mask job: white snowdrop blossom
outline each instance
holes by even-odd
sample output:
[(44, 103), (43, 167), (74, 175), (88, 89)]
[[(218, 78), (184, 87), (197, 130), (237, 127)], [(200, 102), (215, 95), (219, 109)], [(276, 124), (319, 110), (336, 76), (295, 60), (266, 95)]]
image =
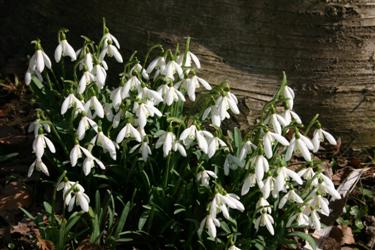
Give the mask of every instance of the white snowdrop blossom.
[(243, 145), (240, 151), (239, 158), (241, 161), (245, 160), (245, 159), (249, 153), (251, 153), (257, 148), (256, 145), (255, 145), (249, 140), (247, 140)]
[(92, 168), (94, 167), (95, 163), (102, 169), (106, 169), (104, 165), (100, 160), (93, 156), (91, 152), (78, 144), (75, 144), (75, 145), (70, 152), (70, 160), (72, 167), (76, 166), (78, 159), (82, 158), (82, 151), (86, 158), (83, 163), (82, 168), (83, 166), (83, 171), (85, 175), (86, 176), (90, 174)]
[(326, 140), (332, 145), (337, 145), (337, 143), (334, 137), (328, 132), (320, 128), (314, 131), (313, 136), (312, 142), (314, 147), (313, 150), (313, 152), (317, 152), (318, 151), (320, 147), (320, 143), (324, 141), (324, 139), (328, 139)]
[(283, 196), (280, 200), (278, 208), (280, 209), (283, 208), (287, 201), (292, 201), (298, 203), (303, 203), (303, 201), (301, 197), (292, 189), (293, 190), (288, 191), (288, 193)]
[(31, 72), (36, 71), (40, 73), (42, 73), (45, 67), (46, 67), (49, 69), (51, 69), (52, 64), (48, 56), (43, 50), (39, 49), (37, 50), (36, 50), (34, 54), (31, 58), (29, 62), (29, 69)]
[(275, 132), (276, 133), (280, 135), (282, 134), (282, 128), (286, 126), (287, 125), (287, 121), (280, 115), (276, 113), (274, 113), (268, 118), (268, 122), (272, 125), (272, 127)]
[(290, 125), (293, 120), (298, 124), (302, 124), (302, 121), (298, 114), (291, 110), (287, 109), (288, 110), (285, 110), (284, 114), (283, 114), (285, 122), (286, 122), (285, 124), (286, 126)]
[(32, 147), (37, 159), (41, 159), (44, 153), (46, 147), (48, 147), (48, 148), (51, 153), (55, 153), (56, 151), (55, 147), (51, 140), (48, 138), (43, 134), (38, 134), (34, 139), (32, 146)]
[(99, 58), (101, 61), (105, 59), (104, 58), (107, 54), (110, 57), (114, 57), (118, 63), (123, 63), (123, 59), (120, 53), (116, 47), (110, 43), (108, 43), (108, 45), (104, 47), (99, 56)]
[[(99, 101), (96, 96), (93, 96), (85, 103), (84, 108), (86, 112), (86, 113), (90, 114), (89, 116), (93, 117), (97, 116), (101, 118), (104, 118), (104, 109), (102, 105)], [(90, 110), (93, 109), (95, 110), (94, 116), (91, 116)]]
[(290, 169), (286, 167), (282, 167), (278, 170), (278, 174), (276, 178), (276, 184), (275, 188), (277, 192), (279, 192), (285, 190), (286, 182), (289, 179), (291, 179), (295, 181), (298, 185), (302, 185), (303, 183), (302, 179), (301, 178), (297, 173)]
[(146, 69), (143, 68), (141, 64), (137, 63), (137, 64), (133, 66), (129, 73), (129, 74), (133, 74), (133, 72), (135, 72), (140, 73), (145, 80), (149, 80), (149, 76), (146, 70)]
[(103, 36), (100, 42), (101, 43), (103, 43), (104, 47), (106, 47), (110, 44), (114, 44), (117, 48), (118, 49), (120, 49), (120, 45), (116, 37), (112, 35), (112, 34), (108, 32), (108, 29), (105, 34)]
[(156, 149), (161, 147), (162, 145), (163, 147), (163, 155), (164, 157), (168, 156), (168, 155), (172, 149), (175, 151), (179, 151), (181, 155), (186, 156), (186, 152), (184, 148), (180, 143), (176, 141), (176, 137), (174, 133), (172, 132), (170, 132), (162, 131), (156, 143), (155, 147)]
[(29, 133), (33, 132), (35, 137), (39, 134), (40, 127), (41, 128), (42, 128), (48, 133), (50, 133), (51, 130), (49, 124), (43, 122), (39, 119), (38, 119), (28, 125), (28, 133)]
[(227, 249), (230, 250), (242, 250), (234, 245), (232, 245), (232, 246)]
[(286, 97), (287, 110), (292, 110), (294, 105), (294, 102), (295, 94), (293, 89), (286, 85), (283, 90), (283, 95), (285, 99)]
[[(206, 154), (208, 154), (209, 144), (209, 143), (206, 137), (207, 135), (211, 137), (214, 137), (209, 135), (212, 134), (206, 131), (198, 130), (195, 125), (191, 125), (191, 126), (185, 129), (181, 134), (179, 139), (183, 142), (185, 146), (190, 147), (193, 141), (197, 142), (199, 148)], [(215, 142), (212, 146), (212, 147), (216, 147)], [(210, 149), (213, 151), (214, 149), (215, 148)], [(222, 143), (226, 144), (223, 142), (222, 142)]]
[(175, 80), (175, 79), (174, 75), (177, 73), (180, 79), (184, 79), (184, 75), (183, 71), (181, 67), (177, 62), (173, 61), (169, 61), (165, 66), (161, 72), (160, 73), (165, 76), (171, 80)]
[(132, 77), (128, 79), (126, 83), (124, 85), (122, 89), (121, 95), (122, 99), (129, 97), (130, 90), (131, 91), (133, 91), (137, 89), (141, 89), (141, 83), (139, 79), (135, 76), (132, 76)]
[(261, 213), (260, 217), (257, 218), (254, 226), (257, 231), (260, 228), (258, 227), (266, 226), (267, 229), (271, 235), (274, 235), (274, 227), (273, 229), (274, 220), (272, 216), (270, 214), (266, 213)]
[(205, 80), (195, 75), (192, 78), (184, 80), (184, 87), (187, 91), (189, 98), (191, 101), (195, 101), (196, 97), (195, 93), (197, 88), (199, 88), (201, 84), (206, 90), (211, 90), (212, 88), (209, 83)]
[(297, 132), (297, 137), (293, 136), (292, 141), (291, 139), (290, 144), (285, 154), (285, 160), (288, 161), (291, 159), (293, 152), (297, 151), (297, 153), (301, 153), (303, 157), (306, 161), (311, 161), (312, 158), (309, 150), (313, 150), (315, 148), (310, 140), (310, 139), (303, 135)]
[(212, 216), (212, 215), (209, 214), (201, 221), (200, 226), (198, 230), (198, 235), (201, 235), (203, 231), (204, 227), (206, 227), (208, 235), (213, 238), (216, 238), (217, 232), (217, 228), (215, 227), (220, 227), (220, 222), (217, 218)]
[(154, 79), (157, 78), (161, 71), (164, 71), (164, 69), (166, 66), (166, 59), (163, 57), (158, 57), (156, 58), (150, 62), (149, 66), (147, 67), (146, 71), (149, 75), (151, 73), (156, 69), (155, 73), (153, 77)]
[(150, 147), (148, 143), (149, 142), (143, 141), (142, 142), (138, 144), (131, 148), (132, 149), (128, 152), (132, 153), (136, 150), (138, 149), (142, 156), (142, 160), (146, 163), (150, 155), (152, 155), (152, 152)]
[(210, 178), (214, 178), (214, 179), (218, 178), (214, 171), (207, 170), (203, 170), (198, 173), (196, 177), (197, 180), (202, 186), (209, 187), (209, 182)]
[(72, 182), (68, 181), (66, 182), (60, 183), (58, 187), (57, 188), (58, 191), (63, 190), (64, 203), (67, 207), (68, 205), (68, 210), (70, 213), (73, 209), (74, 205), (78, 205), (81, 207), (82, 211), (87, 212), (89, 211), (89, 205), (90, 199), (85, 193), (84, 194), (85, 190), (78, 182)]
[(131, 123), (127, 123), (120, 131), (117, 136), (116, 141), (117, 143), (121, 143), (124, 139), (125, 138), (134, 138), (136, 141), (141, 142), (142, 140), (141, 134), (139, 132)]
[(173, 104), (174, 102), (178, 102), (180, 101), (185, 102), (186, 100), (183, 94), (174, 86), (169, 86), (165, 84), (160, 87), (159, 86), (158, 92), (162, 95), (164, 103), (168, 105), (169, 106)]
[(218, 137), (209, 137), (208, 140), (208, 147), (207, 154), (209, 158), (211, 158), (215, 155), (216, 151), (220, 148), (228, 148), (225, 142)]
[(273, 155), (272, 144), (275, 140), (284, 146), (289, 146), (289, 143), (282, 135), (269, 131), (264, 135), (263, 140), (263, 145), (265, 154), (268, 159), (272, 158)]
[(98, 127), (97, 123), (88, 117), (84, 115), (81, 119), (78, 126), (76, 133), (78, 137), (79, 140), (82, 140), (85, 136), (86, 131), (91, 127), (95, 132), (98, 132)]
[(92, 139), (95, 140), (96, 140), (96, 144), (101, 147), (104, 151), (109, 153), (111, 158), (114, 160), (116, 160), (116, 147), (117, 145), (101, 131), (97, 133), (97, 135)]
[(75, 61), (77, 58), (75, 51), (71, 45), (70, 45), (66, 39), (62, 39), (59, 43), (55, 50), (54, 57), (56, 62), (58, 63), (61, 59), (61, 57), (67, 56), (70, 57), (71, 61)]
[(267, 159), (262, 155), (258, 155), (252, 159), (253, 164), (251, 165), (255, 165), (255, 173), (258, 186), (262, 189), (263, 185), (262, 181), (265, 174), (266, 173), (269, 171), (269, 164)]
[(49, 176), (49, 172), (47, 166), (43, 163), (41, 159), (37, 158), (30, 166), (28, 170), (28, 177), (31, 177), (35, 169), (43, 173), (47, 176)]
[(86, 48), (82, 48), (84, 49), (81, 49), (76, 52), (76, 56), (81, 55), (79, 54), (84, 53), (83, 57), (79, 62), (79, 70), (83, 70), (84, 69), (90, 72), (92, 71), (94, 65), (93, 61), (93, 57), (90, 51), (87, 51)]
[(77, 92), (80, 94), (84, 93), (84, 92), (86, 88), (90, 83), (95, 81), (95, 78), (93, 74), (89, 71), (85, 71), (82, 76), (79, 82), (79, 87)]
[(76, 113), (79, 112), (85, 112), (84, 104), (76, 97), (75, 98), (74, 94), (69, 94), (64, 100), (61, 107), (61, 115), (64, 115), (67, 111), (68, 109), (73, 108), (75, 109)]
[(158, 105), (161, 102), (163, 102), (163, 98), (161, 94), (158, 92), (154, 90), (150, 89), (146, 87), (142, 87), (144, 88), (139, 89), (138, 96), (140, 99), (145, 99), (151, 101), (154, 105)]
[(102, 61), (102, 65), (98, 63), (99, 64), (94, 65), (94, 66), (91, 73), (93, 74), (95, 78), (95, 82), (97, 86), (101, 89), (105, 88), (104, 87), (107, 75), (107, 73), (103, 64), (104, 61)]
[(245, 179), (242, 186), (241, 192), (241, 196), (242, 196), (246, 195), (249, 191), (251, 187), (254, 187), (257, 181), (256, 176), (255, 174), (251, 173), (252, 174), (248, 174), (248, 175)]
[[(294, 221), (295, 222), (297, 223), (297, 226), (309, 226), (310, 222), (310, 220), (307, 214), (303, 212), (299, 212), (298, 213), (292, 216), (291, 216), (286, 225), (286, 227), (290, 227)], [(301, 210), (302, 211), (304, 210), (304, 207), (302, 207)]]
[[(186, 54), (178, 56), (176, 60), (178, 64), (184, 67), (188, 67), (188, 68), (192, 67), (192, 63), (193, 61), (194, 65), (197, 69), (200, 69), (201, 68), (201, 64), (197, 56), (190, 51), (189, 50)], [(185, 63), (184, 61), (185, 59)]]
[(152, 101), (147, 101), (143, 103), (139, 103), (135, 102), (133, 108), (133, 112), (135, 113), (137, 117), (138, 125), (140, 128), (144, 128), (146, 126), (148, 117), (153, 117), (156, 115), (157, 117), (161, 117), (163, 115), (162, 114), (159, 109), (157, 109)]

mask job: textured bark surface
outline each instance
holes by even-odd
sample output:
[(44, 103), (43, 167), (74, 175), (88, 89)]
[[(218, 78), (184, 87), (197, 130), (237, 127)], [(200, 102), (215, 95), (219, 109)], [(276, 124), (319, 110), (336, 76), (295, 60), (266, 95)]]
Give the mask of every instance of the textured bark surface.
[(129, 55), (132, 50), (137, 49), (141, 54), (154, 43), (161, 43), (168, 46), (173, 46), (187, 36), (192, 36), (192, 50), (202, 58), (204, 69), (202, 73), (211, 82), (229, 81), (238, 94), (244, 96), (242, 110), (244, 115), (238, 118), (242, 128), (246, 127), (247, 122), (251, 123), (264, 102), (272, 96), (278, 85), (282, 70), (286, 70), (291, 86), (297, 90), (297, 110), (307, 119), (320, 112), (323, 124), (338, 135), (342, 136), (345, 142), (352, 142), (357, 145), (375, 145), (374, 73), (375, 63), (375, 1), (365, 0), (350, 1), (346, 0), (254, 0), (176, 1), (170, 0), (160, 1), (144, 0), (80, 1), (68, 0), (63, 2), (46, 0), (32, 1), (0, 1), (0, 70), (5, 73), (27, 68), (25, 62), (21, 60), (29, 50), (27, 46), (29, 40), (40, 37), (47, 51), (52, 52), (56, 44), (56, 31), (63, 26), (70, 29), (69, 37), (78, 48), (80, 34), (85, 34), (93, 38), (100, 36), (102, 16), (106, 17), (108, 25), (121, 42), (123, 54)]

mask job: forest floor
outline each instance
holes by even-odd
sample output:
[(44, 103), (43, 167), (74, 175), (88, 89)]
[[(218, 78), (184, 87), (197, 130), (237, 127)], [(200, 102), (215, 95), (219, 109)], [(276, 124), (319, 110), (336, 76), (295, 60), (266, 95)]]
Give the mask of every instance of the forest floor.
[[(42, 239), (35, 224), (27, 219), (20, 208), (24, 208), (32, 214), (36, 214), (41, 208), (45, 191), (38, 189), (35, 180), (27, 178), (27, 170), (32, 161), (31, 152), (32, 135), (26, 133), (29, 122), (33, 119), (33, 111), (24, 86), (14, 78), (10, 79), (0, 80), (0, 249), (39, 249), (50, 250), (54, 247), (48, 242)], [(375, 249), (375, 149), (368, 149), (354, 150), (348, 145), (327, 150), (319, 156), (326, 164), (326, 173), (330, 175), (337, 186), (348, 181), (348, 177), (353, 171), (361, 175), (350, 186), (350, 193), (345, 199), (332, 203), (332, 215), (325, 219), (328, 229), (310, 233), (318, 240), (321, 249)]]

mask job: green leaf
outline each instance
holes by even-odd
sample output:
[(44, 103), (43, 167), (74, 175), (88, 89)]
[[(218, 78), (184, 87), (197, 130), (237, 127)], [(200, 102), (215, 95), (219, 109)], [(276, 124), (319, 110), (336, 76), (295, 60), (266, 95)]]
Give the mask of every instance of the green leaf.
[(148, 219), (149, 215), (149, 211), (144, 211), (146, 212), (143, 212), (138, 222), (138, 230), (142, 230)]
[(317, 249), (317, 245), (315, 240), (309, 235), (305, 233), (296, 231), (294, 232), (292, 232), (287, 235), (291, 237), (296, 237), (300, 238), (305, 241), (308, 242), (312, 249), (315, 250)]
[(42, 83), (37, 77), (33, 76), (32, 79), (32, 81), (38, 89), (43, 89), (44, 87)]
[(16, 157), (20, 154), (16, 152), (14, 153), (7, 154), (3, 155), (0, 155), (0, 162), (4, 162), (11, 159), (12, 158)]
[(120, 218), (115, 230), (115, 237), (117, 238), (119, 236), (123, 229), (127, 219), (130, 209), (130, 201), (128, 201), (123, 210), (120, 216)]
[(242, 139), (240, 130), (236, 127), (235, 127), (233, 132), (234, 142), (236, 148), (239, 149), (242, 143)]
[(35, 220), (35, 217), (31, 215), (28, 211), (21, 207), (22, 208), (18, 208), (30, 219), (33, 220)]
[(52, 207), (48, 202), (44, 201), (43, 204), (45, 210), (48, 214), (52, 214)]

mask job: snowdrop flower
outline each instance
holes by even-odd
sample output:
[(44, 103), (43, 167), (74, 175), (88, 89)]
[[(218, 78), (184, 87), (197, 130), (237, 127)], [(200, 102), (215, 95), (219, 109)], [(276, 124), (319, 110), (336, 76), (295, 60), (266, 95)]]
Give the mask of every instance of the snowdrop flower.
[(249, 153), (253, 152), (257, 147), (249, 140), (247, 140), (242, 147), (240, 153), (239, 158), (241, 161), (245, 160), (245, 159)]
[(272, 149), (272, 144), (275, 140), (284, 146), (289, 146), (289, 143), (282, 135), (268, 131), (264, 136), (263, 139), (263, 145), (265, 154), (268, 159), (272, 158), (273, 154)]
[(92, 139), (95, 140), (96, 140), (96, 144), (101, 147), (104, 151), (109, 153), (111, 158), (114, 160), (116, 160), (116, 145), (111, 139), (104, 135), (105, 134), (101, 131), (97, 133), (97, 135)]
[(209, 158), (212, 158), (216, 152), (220, 147), (227, 148), (227, 146), (224, 141), (217, 137), (210, 137), (212, 138), (208, 138), (208, 147), (207, 154)]
[(93, 57), (91, 53), (88, 49), (84, 48), (82, 48), (76, 52), (76, 56), (77, 56), (82, 52), (84, 51), (84, 55), (80, 62), (79, 63), (79, 69), (81, 70), (87, 68), (87, 70), (91, 72), (92, 70), (94, 65), (93, 61)]
[(332, 200), (334, 200), (341, 199), (341, 195), (339, 193), (335, 188), (333, 183), (331, 179), (325, 175), (321, 173), (319, 175), (319, 179), (323, 180), (318, 186), (318, 190), (321, 192), (330, 194), (332, 196)]
[(245, 210), (244, 205), (240, 202), (240, 198), (236, 195), (232, 193), (228, 193), (224, 195), (217, 193), (215, 196), (216, 202), (217, 200), (217, 205), (219, 206), (222, 204), (230, 208), (235, 209), (241, 212), (242, 212)]
[(31, 176), (33, 173), (35, 168), (39, 171), (43, 173), (48, 176), (49, 176), (49, 172), (47, 167), (42, 161), (40, 158), (37, 158), (30, 166), (28, 170), (28, 177), (32, 177)]
[(232, 245), (232, 246), (227, 249), (230, 250), (242, 250), (234, 245)]
[(72, 149), (70, 152), (70, 160), (72, 167), (76, 166), (78, 159), (82, 158), (82, 151), (86, 158), (83, 163), (83, 171), (86, 177), (89, 173), (90, 173), (92, 168), (94, 167), (95, 163), (102, 169), (106, 169), (104, 165), (100, 160), (93, 156), (91, 152), (78, 144), (76, 144)]
[(108, 28), (105, 28), (105, 33), (102, 38), (100, 42), (104, 44), (104, 47), (106, 47), (110, 44), (116, 44), (114, 45), (118, 48), (116, 49), (120, 49), (120, 45), (116, 37), (114, 36), (110, 33), (109, 32)]
[(259, 188), (262, 188), (263, 186), (262, 180), (264, 176), (264, 174), (268, 172), (269, 170), (269, 164), (267, 159), (262, 155), (258, 155), (252, 159), (252, 165), (255, 165), (255, 172), (256, 178)]
[[(92, 72), (92, 73), (95, 77), (95, 82), (97, 86), (101, 89), (104, 87), (107, 75), (104, 65), (103, 66), (100, 64), (98, 63), (93, 67)], [(102, 65), (103, 64), (104, 61), (102, 61)]]
[(260, 217), (257, 218), (255, 222), (255, 226), (254, 226), (257, 231), (260, 228), (258, 227), (266, 226), (267, 229), (271, 235), (274, 235), (274, 227), (273, 229), (274, 220), (272, 216), (270, 214), (266, 213), (261, 213)]
[(158, 57), (151, 61), (151, 62), (147, 68), (146, 72), (149, 74), (155, 69), (156, 69), (156, 74), (155, 72), (154, 78), (155, 78), (159, 75), (161, 71), (163, 71), (166, 65), (166, 61), (164, 57)]
[(184, 157), (188, 156), (187, 155), (186, 151), (182, 144), (179, 141), (175, 140), (174, 140), (172, 149), (173, 149), (174, 152), (178, 152), (177, 151)]
[(95, 81), (95, 76), (89, 71), (85, 71), (82, 76), (79, 82), (79, 84), (78, 93), (81, 94), (85, 91), (87, 85), (91, 84), (90, 83)]
[(113, 116), (112, 122), (112, 126), (113, 128), (117, 128), (121, 121), (121, 119), (124, 114), (125, 113), (121, 110), (119, 110), (116, 115)]
[(268, 122), (272, 124), (272, 127), (275, 132), (280, 135), (282, 134), (282, 127), (285, 127), (287, 125), (287, 121), (281, 115), (274, 113), (268, 118)]
[(140, 128), (144, 128), (146, 126), (148, 117), (154, 117), (155, 115), (161, 118), (162, 114), (159, 109), (157, 109), (152, 101), (147, 101), (144, 103), (139, 103), (135, 102), (133, 107), (133, 111), (136, 115), (137, 117), (138, 125)]
[(223, 120), (228, 117), (227, 116), (225, 113), (230, 109), (234, 114), (240, 114), (240, 112), (237, 106), (238, 102), (237, 97), (233, 94), (230, 92), (226, 92), (228, 93), (224, 96), (220, 96), (217, 101), (216, 99), (216, 104), (220, 113), (221, 120)]
[(104, 110), (102, 105), (99, 101), (96, 96), (93, 96), (85, 103), (84, 108), (87, 113), (90, 114), (90, 109), (94, 109), (95, 111), (95, 113), (93, 117), (97, 116), (96, 115), (101, 118), (104, 118)]
[(43, 134), (40, 134), (35, 137), (35, 138), (32, 145), (33, 151), (35, 154), (37, 159), (41, 159), (44, 153), (44, 150), (47, 146), (51, 153), (55, 153), (56, 151), (56, 150), (52, 141)]
[(164, 104), (165, 103), (169, 106), (176, 102), (180, 101), (185, 102), (186, 100), (183, 94), (174, 86), (169, 87), (166, 84), (159, 87), (158, 91), (162, 96), (164, 100)]
[(117, 143), (121, 143), (124, 139), (125, 138), (134, 138), (136, 141), (141, 142), (142, 140), (142, 139), (141, 135), (137, 129), (135, 129), (131, 123), (127, 123), (120, 131), (117, 136), (116, 141)]
[(142, 87), (144, 88), (139, 89), (138, 96), (140, 99), (147, 99), (151, 101), (156, 105), (157, 105), (161, 102), (163, 102), (163, 98), (161, 94), (161, 93), (158, 92), (148, 88), (146, 87)]
[(278, 193), (274, 187), (275, 187), (275, 178), (271, 176), (268, 176), (263, 183), (260, 188), (260, 190), (262, 193), (264, 198), (267, 199), (271, 193), (272, 190), (272, 194), (275, 199), (278, 195)]
[(329, 201), (325, 198), (320, 195), (321, 194), (318, 194), (314, 195), (312, 200), (310, 202), (310, 206), (315, 210), (319, 211), (320, 213), (324, 215), (329, 216), (330, 212), (329, 205)]
[(315, 175), (315, 173), (311, 167), (307, 167), (309, 168), (304, 168), (299, 171), (298, 174), (299, 176), (304, 178), (305, 180), (309, 180), (313, 178)]
[(206, 227), (207, 229), (208, 235), (213, 238), (216, 238), (217, 232), (217, 231), (216, 227), (220, 227), (220, 221), (216, 218), (210, 214), (209, 214), (201, 221), (200, 226), (197, 233), (199, 234), (197, 235), (201, 235), (203, 231), (203, 228)]
[(162, 132), (156, 143), (155, 148), (157, 149), (163, 146), (163, 154), (165, 158), (170, 152), (172, 150), (176, 152), (177, 151), (184, 157), (186, 157), (187, 156), (186, 151), (182, 144), (177, 140), (176, 141), (176, 136), (171, 132), (162, 131)]
[(96, 122), (84, 115), (81, 119), (79, 123), (78, 128), (76, 132), (77, 135), (79, 140), (82, 140), (84, 137), (87, 129), (91, 128), (90, 127), (94, 129), (95, 132), (98, 132), (98, 126), (96, 123)]
[(182, 69), (180, 65), (174, 61), (170, 61), (165, 65), (164, 69), (161, 72), (161, 74), (172, 80), (175, 80), (174, 75), (176, 73), (178, 74), (180, 79), (182, 79), (184, 78), (184, 74)]
[(208, 170), (204, 170), (198, 173), (196, 178), (199, 183), (200, 181), (200, 185), (207, 187), (209, 187), (209, 183), (210, 177), (215, 179), (217, 178), (217, 174), (216, 176), (215, 172)]
[(256, 175), (253, 173), (250, 174), (249, 173), (247, 177), (246, 177), (242, 186), (241, 192), (241, 196), (243, 196), (247, 194), (249, 192), (250, 188), (255, 186), (256, 182)]
[(196, 89), (200, 87), (200, 83), (206, 90), (211, 90), (212, 88), (207, 81), (195, 75), (190, 79), (188, 79), (184, 80), (184, 87), (187, 91), (189, 98), (191, 101), (195, 101), (196, 98), (195, 93)]
[(120, 53), (116, 47), (109, 41), (108, 42), (107, 46), (104, 47), (99, 56), (99, 59), (102, 61), (107, 54), (110, 57), (114, 57), (118, 63), (123, 63), (123, 59)]
[(298, 114), (291, 110), (287, 109), (288, 110), (285, 110), (284, 114), (284, 118), (286, 123), (285, 124), (286, 126), (290, 125), (293, 119), (297, 124), (302, 124), (302, 120), (301, 119), (298, 115)]
[(77, 59), (76, 54), (74, 50), (70, 44), (69, 44), (65, 38), (63, 38), (59, 43), (55, 50), (54, 57), (56, 62), (58, 63), (61, 59), (62, 56), (67, 56), (71, 58), (71, 61), (75, 61)]
[(64, 190), (63, 193), (65, 192), (64, 197), (64, 204), (68, 206), (68, 211), (71, 212), (74, 206), (74, 204), (79, 205), (84, 212), (88, 212), (89, 208), (89, 204), (90, 200), (88, 196), (84, 193), (85, 189), (77, 182), (66, 182), (66, 185), (64, 182), (64, 185), (58, 186), (58, 191), (62, 189)]
[(34, 136), (36, 137), (39, 133), (39, 129), (42, 128), (48, 133), (50, 133), (51, 130), (49, 125), (46, 123), (41, 123), (43, 122), (39, 119), (38, 119), (28, 125), (28, 131), (29, 133), (34, 132)]
[(285, 160), (288, 161), (290, 160), (294, 151), (296, 151), (302, 154), (303, 158), (307, 161), (311, 161), (311, 154), (309, 150), (313, 150), (314, 147), (310, 139), (303, 135), (298, 132), (297, 132), (296, 136), (293, 136), (292, 141), (291, 139), (290, 144), (285, 155)]
[(271, 213), (271, 208), (269, 203), (263, 196), (261, 197), (260, 197), (256, 204), (256, 209), (267, 213)]
[(283, 96), (287, 99), (286, 102), (287, 108), (288, 110), (292, 110), (293, 109), (295, 94), (293, 90), (293, 89), (288, 86), (285, 86), (283, 90)]
[(141, 83), (139, 79), (135, 76), (132, 76), (124, 85), (121, 93), (122, 99), (129, 97), (129, 92), (134, 90), (137, 89), (141, 89)]
[(138, 63), (137, 64), (133, 66), (129, 73), (132, 74), (133, 74), (134, 71), (140, 73), (145, 80), (149, 80), (149, 76), (146, 70)]
[(292, 216), (291, 216), (286, 225), (286, 227), (290, 227), (295, 220), (298, 226), (308, 226), (310, 224), (310, 220), (306, 213), (302, 213), (304, 212), (299, 212), (299, 213)]
[(149, 142), (144, 141), (138, 144), (133, 147), (132, 148), (129, 152), (131, 153), (135, 152), (135, 150), (139, 149), (139, 153), (140, 152), (142, 156), (142, 160), (145, 162), (147, 161), (150, 155), (152, 155), (152, 152), (148, 143)]
[(283, 208), (287, 201), (292, 201), (297, 203), (302, 204), (303, 202), (302, 198), (292, 189), (280, 199), (279, 205), (278, 207), (279, 209)]
[(275, 189), (279, 192), (285, 190), (286, 182), (287, 179), (289, 178), (295, 181), (297, 184), (302, 185), (303, 183), (303, 182), (300, 176), (292, 170), (286, 167), (282, 167), (278, 170), (278, 174), (276, 178), (276, 185)]
[(315, 230), (320, 230), (321, 228), (320, 216), (319, 215), (317, 211), (315, 210), (313, 210), (310, 215), (310, 224), (312, 224)]
[[(185, 145), (189, 147), (190, 146), (192, 142), (196, 140), (200, 149), (206, 154), (208, 154), (208, 145), (209, 145), (207, 140), (205, 137), (206, 133), (205, 135), (204, 131), (198, 130), (195, 125), (191, 125), (188, 129), (187, 127), (182, 133), (181, 132), (180, 139), (184, 144)], [(212, 145), (213, 148), (216, 145)], [(215, 149), (210, 149), (213, 150)]]
[(40, 73), (42, 73), (45, 67), (51, 69), (51, 62), (47, 54), (41, 49), (37, 49), (34, 54), (31, 58), (29, 62), (29, 68), (30, 72), (36, 71)]
[(320, 144), (320, 143), (324, 141), (324, 139), (328, 139), (326, 140), (332, 145), (337, 145), (337, 143), (335, 139), (330, 133), (326, 131), (321, 128), (314, 130), (312, 142), (314, 147), (313, 150), (313, 152), (317, 152), (319, 150)]
[(65, 99), (62, 104), (61, 109), (61, 115), (64, 115), (67, 111), (70, 108), (74, 107), (76, 110), (76, 112), (80, 111), (81, 112), (85, 112), (85, 109), (83, 103), (78, 99), (73, 95), (75, 94), (69, 94)]
[[(179, 65), (186, 67), (192, 67), (192, 62), (193, 62), (196, 68), (199, 69), (201, 68), (201, 65), (199, 60), (197, 56), (191, 52), (189, 50), (186, 54), (186, 57), (183, 55), (178, 56), (176, 60)], [(183, 61), (185, 58), (185, 62), (183, 65)]]

